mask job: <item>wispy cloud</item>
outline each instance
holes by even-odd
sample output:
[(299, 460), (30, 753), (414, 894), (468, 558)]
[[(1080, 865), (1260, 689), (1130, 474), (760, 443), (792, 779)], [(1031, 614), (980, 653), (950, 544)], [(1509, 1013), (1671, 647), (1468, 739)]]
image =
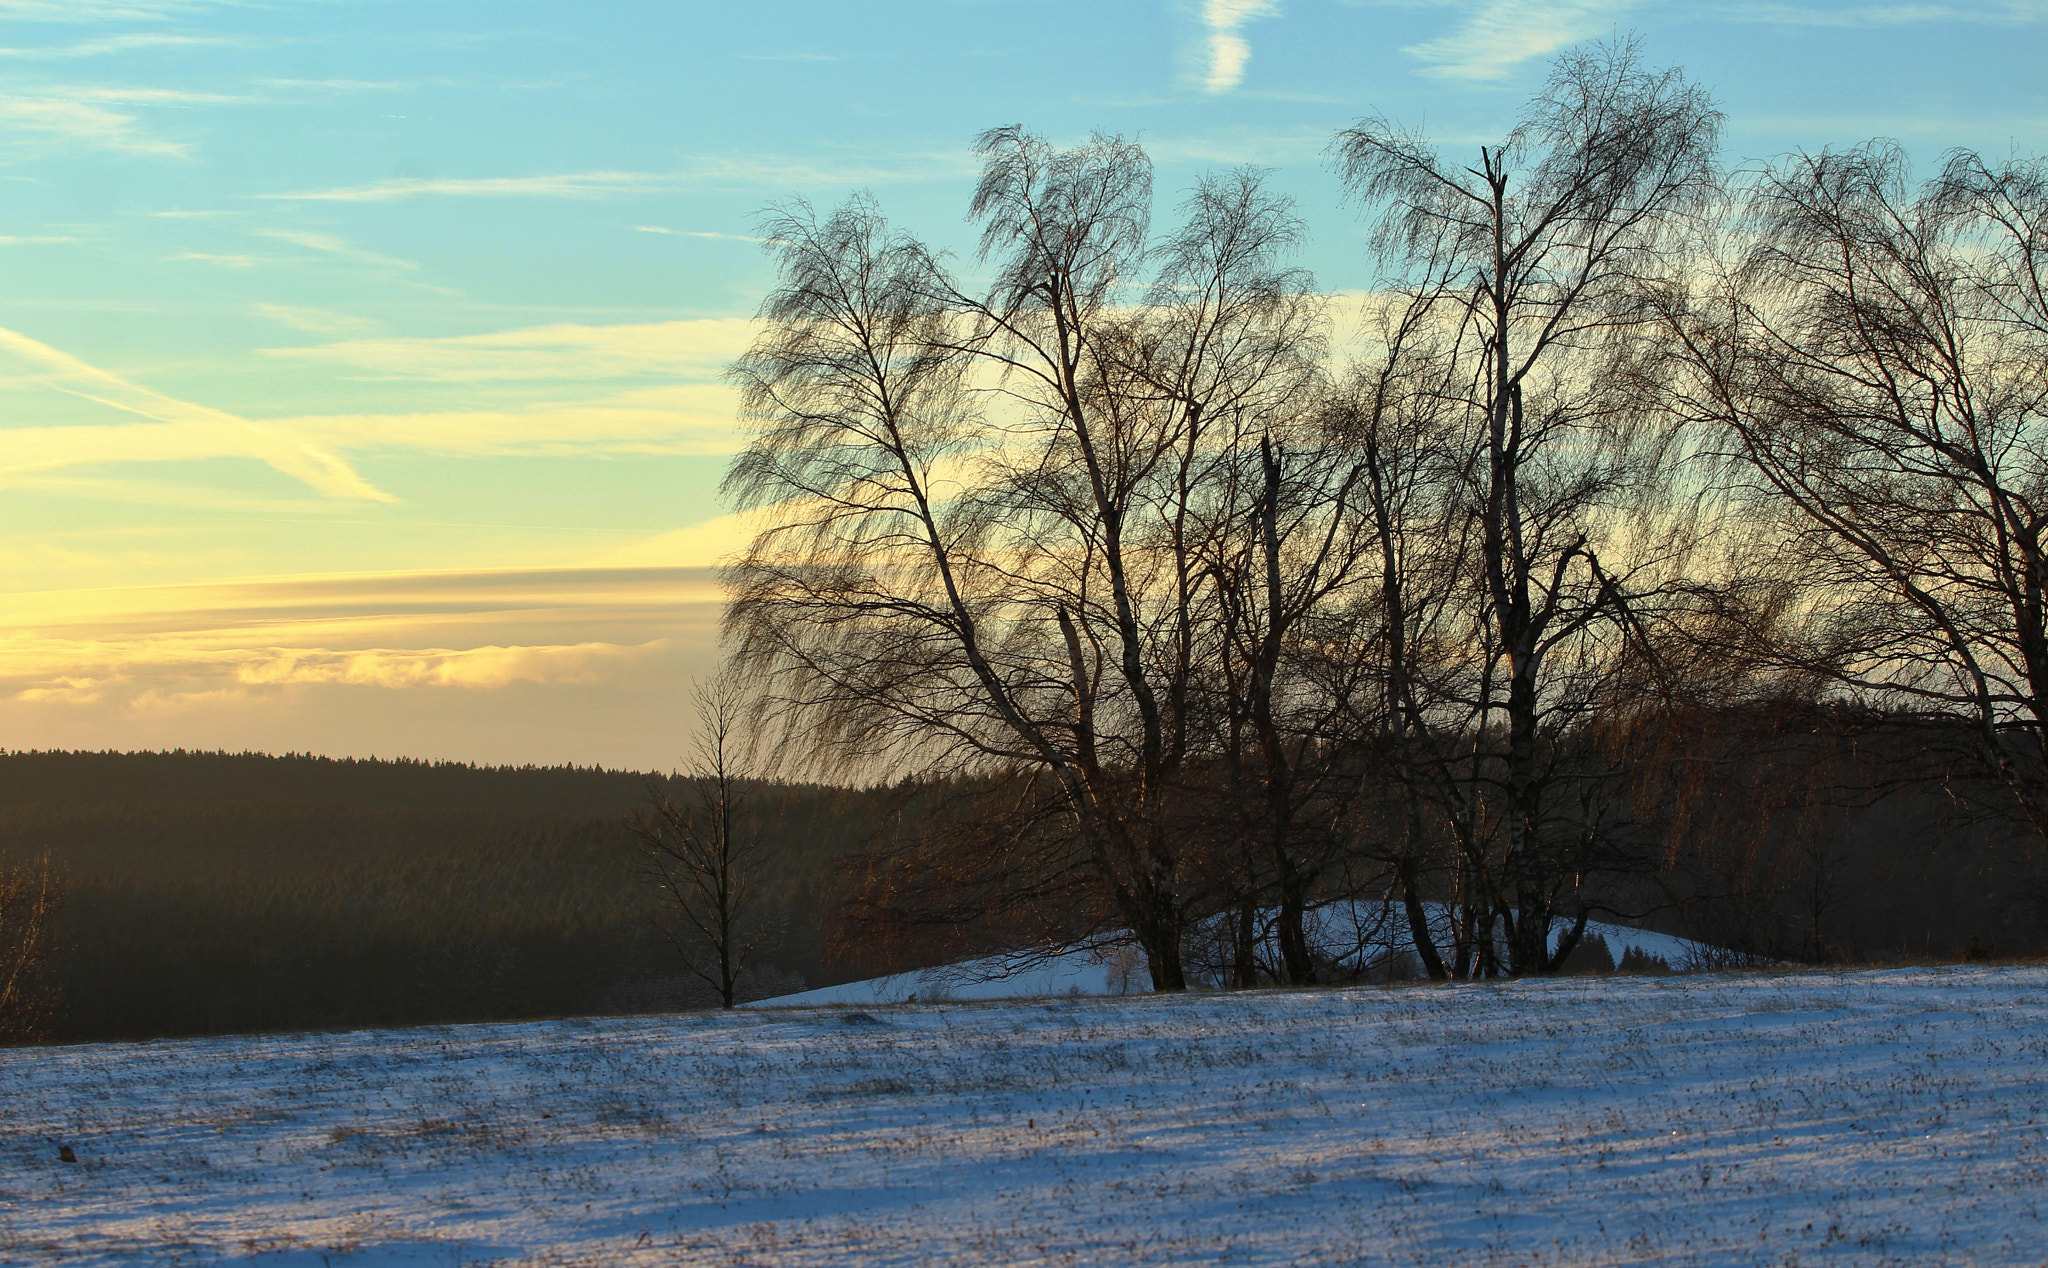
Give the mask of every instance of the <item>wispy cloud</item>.
[(1149, 151), (1161, 162), (1273, 166), (1315, 162), (1328, 144), (1327, 130), (1313, 124), (1287, 129), (1260, 128), (1246, 126), (1215, 129), (1198, 134), (1158, 137), (1148, 144)]
[(1449, 35), (1403, 48), (1404, 52), (1426, 64), (1418, 73), (1432, 78), (1479, 83), (1503, 80), (1524, 63), (1609, 29), (1620, 15), (1636, 7), (1640, 0), (1488, 0), (1471, 9), (1460, 27)]
[(309, 415), (276, 420), (277, 424), (334, 450), (355, 453), (426, 452), (479, 456), (518, 454), (552, 456), (643, 453), (718, 455), (732, 452), (741, 442), (735, 423), (737, 395), (723, 384), (699, 383), (670, 385), (587, 398), (535, 403), (521, 408), (401, 413)]
[(1251, 52), (1249, 44), (1239, 33), (1242, 27), (1253, 20), (1280, 16), (1282, 10), (1278, 0), (1201, 0), (1200, 19), (1207, 32), (1205, 48), (1206, 67), (1202, 82), (1204, 90), (1212, 94), (1224, 93), (1236, 87), (1242, 80)]
[(676, 187), (677, 176), (642, 172), (602, 171), (522, 177), (469, 178), (394, 178), (359, 186), (258, 196), (278, 200), (353, 202), (386, 202), (436, 195), (467, 197), (513, 197), (600, 198), (626, 193), (648, 192)]
[(1715, 11), (1722, 20), (1778, 25), (1821, 27), (1870, 28), (1942, 22), (1963, 22), (2002, 25), (2028, 25), (2048, 20), (2048, 7), (2037, 0), (2012, 0), (2004, 3), (1948, 4), (1873, 4), (1826, 8), (1794, 4), (1763, 3), (1735, 4), (1720, 7)]
[(24, 21), (44, 21), (73, 25), (113, 21), (158, 20), (189, 15), (222, 7), (222, 3), (205, 0), (0, 0), (0, 19)]
[(391, 496), (371, 486), (345, 460), (319, 445), (276, 424), (253, 421), (210, 407), (169, 397), (12, 330), (0, 329), (0, 351), (36, 367), (35, 380), (53, 389), (149, 420), (146, 425), (10, 427), (0, 458), (0, 472), (46, 470), (90, 464), (142, 461), (178, 461), (227, 456), (253, 458), (329, 497), (393, 502)]
[(232, 253), (214, 253), (187, 251), (165, 257), (166, 261), (202, 263), (239, 270), (252, 269), (264, 264), (281, 262), (274, 258)]
[(768, 240), (754, 236), (712, 231), (695, 231), (681, 230), (655, 225), (636, 225), (633, 229), (637, 232), (667, 236), (674, 236), (704, 239), (737, 241), (758, 244)]
[(345, 337), (370, 333), (378, 328), (378, 323), (372, 320), (318, 309), (263, 303), (252, 304), (252, 310), (259, 315), (306, 332), (333, 337)]
[(13, 144), (45, 148), (57, 142), (124, 154), (180, 159), (189, 155), (188, 145), (151, 136), (138, 125), (136, 118), (90, 102), (55, 96), (0, 95), (0, 124), (14, 135)]
[(339, 237), (323, 233), (274, 229), (258, 229), (258, 235), (362, 263), (411, 271), (419, 269), (418, 263), (355, 248)]
[(0, 616), (0, 722), (12, 745), (69, 748), (198, 746), (450, 757), (497, 762), (575, 761), (648, 768), (672, 762), (691, 675), (709, 670), (721, 594), (709, 569), (576, 567), (514, 571), (313, 575), (191, 585), (13, 593)]
[[(1424, 64), (1417, 72), (1428, 77), (1480, 85), (1502, 81), (1530, 60), (1544, 57), (1568, 45), (1609, 31), (1633, 10), (1649, 7), (1655, 0), (1438, 0), (1437, 5), (1421, 0), (1426, 6), (1452, 9), (1462, 15), (1456, 29), (1440, 37), (1405, 47), (1402, 51)], [(1701, 5), (1693, 14), (1710, 21), (1785, 26), (1864, 28), (1959, 22), (2012, 26), (2032, 25), (2048, 19), (2048, 5), (2036, 0), (1964, 0), (1958, 3), (1886, 3), (1821, 6), (1762, 1), (1747, 3)], [(1417, 0), (1379, 0), (1400, 7), (1415, 7)]]
[(736, 317), (598, 326), (566, 323), (469, 336), (351, 340), (310, 347), (265, 349), (264, 355), (332, 366), (376, 379), (412, 379), (445, 382), (495, 382), (513, 380), (589, 380), (651, 375), (674, 378), (715, 376), (752, 341), (754, 323)]
[[(578, 686), (631, 681), (649, 656), (662, 654), (685, 609), (710, 609), (722, 598), (709, 568), (670, 565), (298, 576), (197, 584), (15, 594), (0, 621), (0, 696), (28, 703), (90, 705), (111, 697), (131, 704), (210, 691), (323, 686), (489, 691), (520, 684)], [(586, 630), (581, 639), (561, 639), (563, 631)]]
[(75, 237), (63, 235), (0, 235), (0, 245), (29, 245), (71, 243), (78, 241)]
[(390, 688), (451, 687), (473, 690), (494, 690), (518, 683), (590, 685), (615, 677), (621, 660), (640, 660), (661, 644), (632, 647), (600, 642), (586, 642), (570, 645), (516, 646), (489, 645), (464, 649), (372, 649), (348, 651), (314, 648), (271, 651), (267, 657), (245, 659), (235, 666), (234, 675), (238, 683), (258, 685), (321, 683)]
[(180, 106), (220, 104), (246, 104), (255, 99), (238, 95), (154, 88), (107, 86), (63, 86), (46, 90), (49, 95), (87, 103)]
[(1923, 138), (1940, 143), (1953, 143), (1959, 137), (2011, 138), (2023, 148), (2036, 148), (2048, 139), (2048, 117), (2029, 113), (1967, 115), (1908, 109), (1897, 113), (1779, 114), (1742, 114), (1732, 121), (1730, 130), (1739, 135), (1792, 136), (1831, 138), (1837, 141), (1852, 141), (1870, 137)]
[(304, 78), (265, 78), (258, 81), (262, 87), (298, 91), (314, 91), (336, 93), (399, 91), (418, 86), (421, 81), (381, 80), (370, 80), (339, 78), (308, 79)]
[(659, 534), (625, 546), (605, 549), (591, 558), (593, 564), (645, 567), (655, 566), (692, 568), (717, 566), (744, 551), (761, 525), (756, 516), (744, 514), (725, 514), (697, 524)]
[[(23, 60), (57, 60), (94, 57), (141, 51), (164, 50), (180, 50), (238, 45), (244, 41), (229, 38), (162, 33), (135, 33), (59, 45), (0, 47), (0, 58)], [(0, 19), (21, 17), (5, 8), (4, 0), (0, 0)]]
[(429, 196), (594, 199), (663, 192), (705, 185), (777, 186), (857, 185), (960, 176), (975, 169), (970, 155), (959, 153), (906, 155), (889, 163), (824, 167), (798, 161), (767, 158), (739, 160), (711, 158), (672, 172), (600, 171), (509, 177), (451, 178), (392, 178), (361, 185), (257, 196), (265, 199), (291, 201), (388, 202)]

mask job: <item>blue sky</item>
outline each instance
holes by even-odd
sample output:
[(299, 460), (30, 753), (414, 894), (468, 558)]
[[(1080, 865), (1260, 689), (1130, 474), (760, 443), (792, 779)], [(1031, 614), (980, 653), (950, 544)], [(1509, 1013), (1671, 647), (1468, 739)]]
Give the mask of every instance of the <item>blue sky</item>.
[(1302, 260), (1331, 291), (1370, 285), (1359, 229), (1322, 157), (1330, 134), (1373, 109), (1422, 125), (1451, 150), (1497, 138), (1561, 48), (1634, 31), (1652, 63), (1681, 65), (1724, 104), (1731, 163), (1889, 135), (1929, 167), (1951, 145), (2027, 155), (2048, 152), (2048, 2), (1924, 4), (1471, 3), (1214, 0), (1167, 3), (525, 3), (514, 0), (0, 0), (0, 619), (0, 746), (214, 746), (663, 766), (679, 751), (678, 690), (713, 660), (716, 593), (704, 569), (737, 540), (714, 492), (735, 436), (721, 370), (772, 276), (749, 230), (764, 204), (872, 189), (898, 222), (963, 251), (974, 132), (1013, 121), (1062, 140), (1099, 130), (1140, 136), (1157, 160), (1163, 205), (1204, 169), (1253, 162), (1298, 199), (1313, 231)]

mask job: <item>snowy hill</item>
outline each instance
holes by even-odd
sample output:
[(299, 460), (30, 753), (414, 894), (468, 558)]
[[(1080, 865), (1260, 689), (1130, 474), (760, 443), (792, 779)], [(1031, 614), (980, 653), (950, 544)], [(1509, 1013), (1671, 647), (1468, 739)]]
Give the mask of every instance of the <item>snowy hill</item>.
[(1570, 978), (1494, 984), (845, 1008), (65, 1047), (0, 1054), (0, 1262), (60, 1265), (715, 1264), (1452, 1264), (2040, 1264), (2048, 1161), (2048, 967)]
[[(1129, 946), (981, 959), (832, 986), (757, 1001), (747, 1007), (853, 1005), (1117, 995), (1143, 992), (1151, 989), (1142, 958)], [(1345, 963), (1413, 953), (1414, 943), (1403, 912), (1391, 905), (1346, 903), (1319, 910), (1310, 922), (1311, 939), (1324, 954)], [(1633, 947), (1680, 971), (1717, 962), (1716, 949), (1680, 937), (1598, 922), (1588, 922), (1583, 941), (1604, 940), (1614, 963)], [(1441, 945), (1449, 945), (1448, 910), (1441, 904), (1429, 904), (1429, 915)], [(1552, 950), (1565, 930), (1561, 924), (1552, 930)]]

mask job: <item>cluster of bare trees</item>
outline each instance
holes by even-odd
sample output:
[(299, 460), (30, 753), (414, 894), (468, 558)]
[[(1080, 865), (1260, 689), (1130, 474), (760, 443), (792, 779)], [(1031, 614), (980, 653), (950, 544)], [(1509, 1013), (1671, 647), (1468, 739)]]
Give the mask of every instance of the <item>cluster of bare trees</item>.
[(1716, 169), (1717, 112), (1703, 91), (1622, 43), (1564, 57), (1503, 144), (1456, 161), (1382, 118), (1340, 132), (1331, 152), (1371, 227), (1380, 277), (1348, 360), (1332, 350), (1339, 313), (1289, 261), (1305, 226), (1253, 170), (1206, 178), (1156, 233), (1149, 161), (1120, 137), (1063, 150), (1014, 127), (980, 137), (979, 256), (965, 270), (889, 224), (865, 196), (823, 215), (796, 204), (765, 226), (782, 278), (761, 312), (766, 331), (734, 369), (752, 436), (726, 487), (767, 525), (728, 574), (734, 662), (789, 751), (846, 774), (911, 769), (969, 776), (977, 795), (875, 865), (863, 900), (876, 915), (1053, 941), (1123, 930), (1143, 951), (1156, 989), (1183, 988), (1191, 934), (1222, 931), (1235, 983), (1259, 980), (1255, 946), (1269, 925), (1283, 980), (1315, 980), (1308, 914), (1336, 896), (1385, 896), (1404, 914), (1431, 977), (1556, 972), (1592, 917), (1654, 907), (1671, 837), (1700, 793), (1686, 720), (1763, 699), (1883, 698), (1970, 717), (1978, 760), (2040, 829), (2048, 829), (2048, 560), (2041, 554), (2048, 335), (2040, 268), (2048, 225), (2044, 167), (1956, 157), (1924, 194), (1908, 190), (1900, 156), (1880, 146), (1804, 159), (1737, 181)]

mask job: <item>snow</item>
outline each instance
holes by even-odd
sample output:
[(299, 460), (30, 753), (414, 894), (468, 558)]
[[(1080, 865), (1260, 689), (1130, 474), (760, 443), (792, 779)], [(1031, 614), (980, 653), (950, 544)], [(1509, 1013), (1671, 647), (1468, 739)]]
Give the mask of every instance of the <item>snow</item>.
[[(918, 1002), (1121, 995), (1149, 990), (1149, 978), (1134, 947), (1114, 945), (1057, 952), (991, 957), (837, 985), (756, 1001), (748, 1008), (835, 1004), (864, 1006)], [(1389, 903), (1343, 903), (1318, 909), (1308, 921), (1309, 941), (1325, 954), (1346, 964), (1413, 952), (1414, 942), (1404, 909)], [(1680, 971), (1718, 962), (1717, 949), (1680, 937), (1589, 920), (1581, 942), (1605, 939), (1613, 962), (1619, 963), (1628, 948), (1637, 948)], [(1449, 948), (1451, 911), (1445, 904), (1425, 904), (1434, 937), (1441, 948)], [(1561, 921), (1551, 929), (1552, 950), (1567, 928)], [(1267, 959), (1274, 958), (1270, 928), (1266, 931)]]
[(0, 1262), (45, 1264), (609, 1264), (1496, 1263), (1505, 1265), (2040, 1264), (2048, 1237), (2048, 967), (1965, 967), (1853, 972), (1762, 972), (874, 1007), (798, 1007), (716, 1014), (0, 1051)]
[(1121, 995), (1149, 989), (1149, 981), (1138, 958), (1111, 951), (1076, 949), (1046, 957), (988, 957), (946, 967), (918, 970), (755, 1001), (747, 1008), (776, 1008), (792, 1006), (901, 1004), (905, 1003)]

